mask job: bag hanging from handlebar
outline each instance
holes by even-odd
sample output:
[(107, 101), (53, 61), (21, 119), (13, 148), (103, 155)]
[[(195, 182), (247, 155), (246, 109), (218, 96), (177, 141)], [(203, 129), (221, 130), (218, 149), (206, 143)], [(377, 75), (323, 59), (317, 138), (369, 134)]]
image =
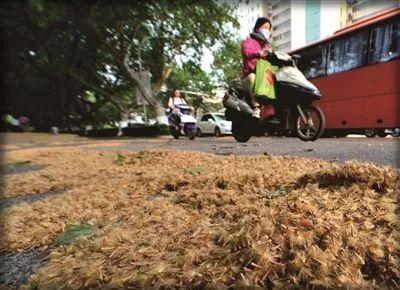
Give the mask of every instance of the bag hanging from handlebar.
[(269, 62), (265, 60), (261, 59), (257, 61), (256, 68), (256, 73), (254, 89), (254, 93), (256, 97), (276, 100), (275, 89), (275, 73), (279, 67), (273, 65)]

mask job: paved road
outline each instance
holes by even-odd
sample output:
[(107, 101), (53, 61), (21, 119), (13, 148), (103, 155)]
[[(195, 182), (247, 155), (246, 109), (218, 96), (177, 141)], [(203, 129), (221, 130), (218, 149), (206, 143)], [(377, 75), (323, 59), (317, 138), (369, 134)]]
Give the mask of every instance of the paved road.
[(274, 137), (252, 137), (248, 143), (238, 143), (230, 136), (220, 138), (212, 137), (207, 137), (197, 138), (191, 141), (186, 138), (175, 140), (170, 137), (165, 136), (158, 138), (124, 139), (119, 142), (112, 144), (107, 143), (89, 146), (86, 150), (132, 150), (136, 151), (146, 149), (164, 149), (191, 150), (221, 154), (229, 154), (248, 155), (265, 154), (295, 156), (312, 157), (333, 161), (342, 162), (353, 159), (387, 165), (399, 168), (400, 154), (400, 138), (324, 138), (320, 139), (315, 142), (303, 142), (296, 138)]
[(186, 138), (175, 140), (169, 136), (165, 136), (154, 138), (107, 138), (103, 139), (87, 138), (64, 134), (55, 136), (49, 134), (25, 133), (0, 133), (1, 146), (0, 155), (6, 151), (31, 148), (50, 147), (62, 147), (67, 146), (80, 147), (84, 150), (132, 150), (137, 151), (151, 148), (156, 149), (194, 150), (219, 154), (229, 154), (248, 155), (265, 154), (312, 157), (341, 162), (353, 159), (387, 165), (400, 168), (400, 138), (362, 138), (357, 135), (352, 138), (323, 138), (313, 142), (303, 142), (296, 138), (274, 137), (252, 137), (248, 143), (238, 143), (230, 136), (220, 138), (212, 137), (195, 138), (192, 142)]

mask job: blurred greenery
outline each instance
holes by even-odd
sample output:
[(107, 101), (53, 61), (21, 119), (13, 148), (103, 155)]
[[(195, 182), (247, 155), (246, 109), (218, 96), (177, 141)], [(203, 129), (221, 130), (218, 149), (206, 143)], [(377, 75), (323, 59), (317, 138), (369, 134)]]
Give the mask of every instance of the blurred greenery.
[(58, 235), (58, 236), (55, 241), (55, 245), (58, 246), (63, 246), (72, 244), (76, 242), (81, 238), (87, 236), (89, 236), (95, 233), (96, 229), (95, 227), (89, 224), (81, 224), (79, 225), (71, 225), (66, 228), (65, 231)]
[(121, 166), (122, 165), (123, 165), (126, 159), (126, 156), (122, 155), (124, 154), (118, 153), (117, 152), (117, 156), (115, 162), (116, 164)]
[(216, 52), (214, 57), (213, 68), (213, 73), (220, 83), (227, 85), (239, 81), (241, 77), (242, 60), (241, 49), (241, 41), (237, 39), (228, 39), (223, 42), (221, 46)]
[(200, 166), (201, 167), (196, 167), (188, 169), (187, 172), (194, 175), (202, 174), (204, 172), (204, 168)]
[(29, 164), (33, 163), (29, 160), (25, 160), (23, 161), (16, 161), (14, 162), (9, 166), (14, 167), (19, 167), (24, 166), (28, 164)]

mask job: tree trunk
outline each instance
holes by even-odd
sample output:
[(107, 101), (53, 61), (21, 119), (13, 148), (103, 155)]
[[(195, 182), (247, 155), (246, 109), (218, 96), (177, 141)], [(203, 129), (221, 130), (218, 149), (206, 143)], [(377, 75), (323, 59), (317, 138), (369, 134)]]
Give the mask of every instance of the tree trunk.
[(156, 95), (160, 92), (164, 83), (168, 78), (172, 70), (170, 67), (164, 67), (162, 71), (161, 75), (157, 82), (154, 84), (153, 89), (153, 93)]
[(137, 87), (142, 94), (144, 99), (153, 107), (155, 108), (156, 114), (156, 120), (158, 124), (166, 124), (165, 117), (165, 112), (164, 108), (160, 102), (147, 91), (145, 89), (142, 85), (140, 81), (136, 76), (135, 71), (130, 68), (128, 63), (130, 55), (129, 50), (128, 48), (123, 60), (118, 64), (121, 69), (125, 74), (128, 80), (133, 86), (133, 87)]

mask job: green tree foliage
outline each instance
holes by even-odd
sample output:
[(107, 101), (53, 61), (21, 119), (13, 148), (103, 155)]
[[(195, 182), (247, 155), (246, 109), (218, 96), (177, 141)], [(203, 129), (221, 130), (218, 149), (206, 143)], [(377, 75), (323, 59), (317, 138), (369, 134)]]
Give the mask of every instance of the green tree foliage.
[(208, 97), (213, 96), (215, 89), (220, 85), (211, 79), (211, 74), (204, 72), (199, 66), (192, 62), (188, 62), (181, 67), (176, 65), (172, 67), (171, 74), (166, 83), (171, 90), (169, 90), (163, 94), (163, 99), (165, 103), (167, 102), (174, 88), (175, 88), (196, 93), (197, 94), (183, 93), (183, 94), (187, 102), (197, 110), (200, 108), (205, 112), (212, 111), (217, 111), (223, 108), (222, 103), (216, 104), (207, 102), (203, 97)]
[[(70, 124), (81, 127), (96, 121), (120, 117), (136, 108), (135, 88), (139, 88), (158, 116), (163, 112), (159, 91), (170, 75), (177, 55), (183, 55), (190, 64), (195, 64), (195, 75), (187, 79), (204, 78), (197, 69), (202, 53), (202, 46), (211, 47), (227, 37), (222, 28), (227, 23), (238, 24), (231, 16), (230, 7), (211, 1), (180, 0), (174, 1), (88, 1), (84, 0), (62, 1), (30, 0), (26, 1), (3, 1), (0, 5), (3, 50), (1, 55), (6, 67), (3, 79), (6, 85), (4, 104), (7, 110), (17, 115), (22, 114), (27, 115), (40, 127), (56, 125), (64, 128)], [(153, 94), (147, 92), (135, 73), (139, 69), (138, 56), (140, 47), (143, 68), (150, 70)], [(84, 98), (88, 90), (95, 95), (95, 101)], [(184, 66), (180, 70), (187, 71), (192, 70)], [(180, 74), (178, 69), (174, 74)]]
[(175, 65), (172, 69), (172, 72), (169, 79), (167, 83), (169, 87), (185, 88), (190, 91), (198, 91), (208, 93), (210, 93), (214, 86), (211, 80), (209, 75), (202, 70), (199, 66), (192, 62), (188, 62), (181, 67)]
[(228, 85), (241, 79), (241, 74), (242, 63), (241, 46), (241, 41), (237, 40), (229, 40), (224, 41), (221, 47), (217, 51), (214, 57), (213, 67), (214, 74), (221, 84)]

